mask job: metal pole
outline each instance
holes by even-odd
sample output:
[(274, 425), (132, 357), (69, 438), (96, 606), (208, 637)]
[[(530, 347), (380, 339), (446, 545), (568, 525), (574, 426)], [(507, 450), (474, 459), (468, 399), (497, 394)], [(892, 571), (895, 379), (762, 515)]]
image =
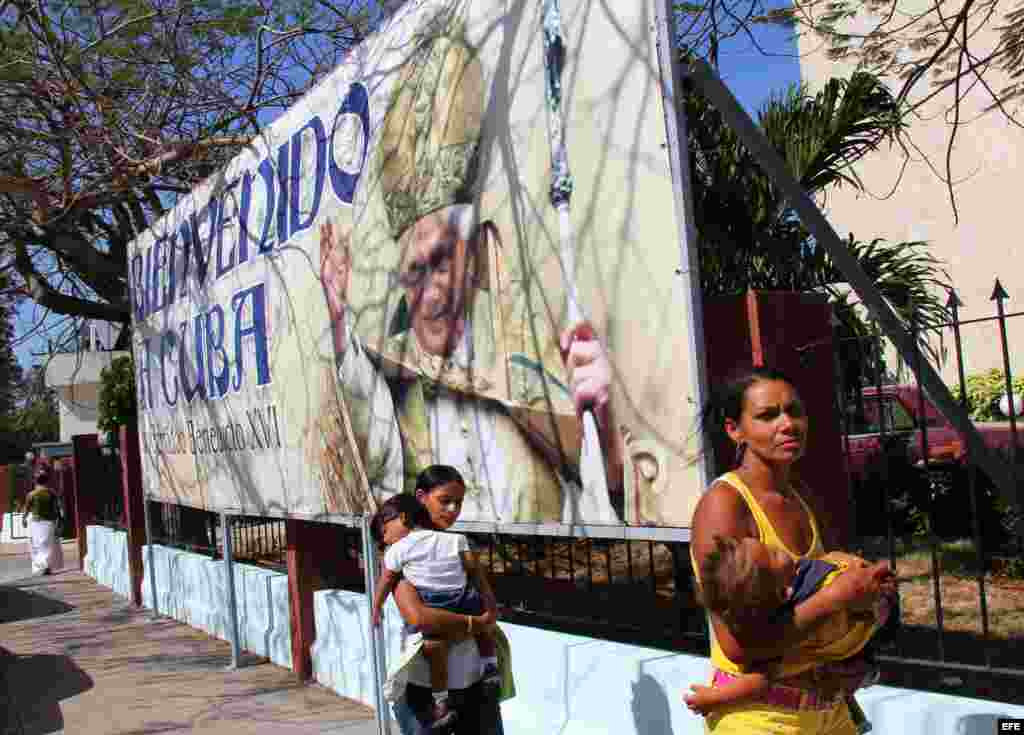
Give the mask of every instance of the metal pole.
[(228, 628), (231, 647), (231, 662), (227, 669), (234, 670), (239, 668), (240, 654), (240, 642), (237, 613), (237, 604), (233, 576), (233, 561), (231, 523), (231, 517), (225, 513), (221, 513), (221, 519), (223, 538), (223, 560), (225, 572), (225, 582), (227, 590), (228, 614)]
[[(850, 450), (850, 422), (846, 402), (847, 377), (843, 368), (841, 357), (842, 342), (838, 330), (841, 323), (833, 311), (830, 317), (830, 327), (832, 339), (832, 367), (834, 379), (839, 388), (835, 393), (834, 410), (839, 421), (842, 433), (843, 453), (848, 478), (852, 476), (850, 468), (851, 459)], [(855, 481), (852, 485), (852, 492), (847, 493), (851, 509), (847, 524), (847, 529), (853, 529), (852, 538), (859, 538), (861, 534), (861, 529), (858, 522), (857, 490), (859, 483)]]
[(143, 504), (145, 531), (145, 538), (147, 549), (147, 557), (149, 569), (149, 583), (152, 601), (152, 615), (154, 619), (159, 617), (157, 590), (155, 578), (155, 561), (149, 504), (148, 496), (144, 495)]
[(894, 530), (890, 486), (890, 472), (887, 434), (885, 405), (882, 387), (882, 362), (884, 353), (881, 330), (876, 321), (874, 325), (874, 379), (878, 406), (879, 428), (879, 440), (882, 453), (882, 483), (886, 521), (887, 545), (890, 567), (895, 575), (897, 569), (896, 565), (895, 534)]
[[(683, 290), (683, 317), (689, 324), (688, 348), (691, 360), (688, 388), (697, 409), (703, 408), (709, 394), (707, 380), (703, 308), (697, 238), (694, 216), (686, 115), (682, 101), (682, 70), (676, 60), (677, 17), (674, 0), (658, 0), (655, 4), (658, 60), (661, 83), (662, 109), (665, 119), (669, 160), (672, 181), (674, 209), (679, 226), (680, 267), (677, 272), (677, 283)], [(715, 476), (714, 457), (710, 446), (703, 447), (704, 438), (700, 431), (696, 433), (701, 459), (697, 465), (701, 487), (708, 488)]]
[[(369, 638), (374, 696), (376, 706), (378, 731), (379, 735), (390, 735), (390, 727), (389, 716), (383, 694), (382, 663), (382, 643), (380, 630), (370, 622), (369, 629)], [(372, 603), (376, 582), (376, 554), (370, 531), (370, 516), (363, 516), (361, 520), (361, 532), (364, 563), (364, 575), (368, 605)]]
[(1006, 316), (1003, 302), (1008, 296), (997, 277), (991, 299), (996, 301), (1001, 346), (1003, 362), (1005, 387), (1008, 403), (1008, 416), (1012, 441), (1011, 457), (1015, 471), (1017, 460), (1018, 450), (1015, 400), (1016, 396), (1013, 389), (1006, 325)]
[[(932, 479), (929, 456), (928, 425), (924, 393), (918, 390), (918, 412), (920, 419), (920, 431), (919, 436), (922, 455), (921, 460), (925, 485), (928, 489), (928, 505), (927, 512), (929, 528), (929, 544), (932, 567), (933, 597), (936, 617), (938, 654), (940, 661), (945, 661), (944, 632), (944, 616), (941, 595), (941, 565), (938, 547), (938, 538), (936, 528), (935, 508), (936, 492)], [(916, 344), (919, 338), (918, 312), (915, 304), (911, 301), (911, 336)], [(917, 362), (914, 368), (919, 369), (922, 359), (919, 349), (916, 353)]]
[[(986, 562), (981, 531), (980, 506), (977, 497), (977, 472), (968, 452), (965, 463), (967, 475), (976, 557), (976, 576), (979, 592), (979, 601), (982, 626), (982, 644), (986, 666), (992, 667), (992, 648), (990, 644), (990, 638), (986, 588), (985, 584)], [(959, 316), (959, 308), (962, 304), (959, 300), (954, 290), (950, 288), (947, 306), (951, 314), (951, 323), (953, 331), (958, 371), (958, 382), (960, 389), (961, 404), (966, 411), (968, 399)]]

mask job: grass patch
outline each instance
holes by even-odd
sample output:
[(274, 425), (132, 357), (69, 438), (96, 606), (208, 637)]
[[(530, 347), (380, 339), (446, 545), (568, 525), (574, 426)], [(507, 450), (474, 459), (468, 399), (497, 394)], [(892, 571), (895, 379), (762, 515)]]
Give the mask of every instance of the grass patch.
[[(994, 640), (1024, 642), (1024, 579), (1012, 577), (1016, 566), (998, 558), (980, 561), (972, 539), (938, 542), (933, 549), (927, 540), (916, 538), (895, 539), (893, 561), (899, 585), (902, 624), (906, 628), (937, 631), (936, 575), (938, 579), (939, 605), (944, 632), (981, 636), (983, 632), (982, 618), (982, 587), (984, 587), (989, 636)], [(874, 539), (863, 545), (862, 552), (868, 558), (889, 559), (887, 540)]]

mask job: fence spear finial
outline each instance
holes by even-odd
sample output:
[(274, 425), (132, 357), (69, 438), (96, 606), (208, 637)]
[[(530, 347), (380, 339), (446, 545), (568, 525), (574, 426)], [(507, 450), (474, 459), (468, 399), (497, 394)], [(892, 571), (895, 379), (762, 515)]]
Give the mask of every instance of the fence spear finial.
[(963, 302), (961, 301), (953, 288), (949, 288), (948, 293), (948, 297), (945, 307), (954, 314), (955, 314), (959, 307), (963, 306)]
[(995, 282), (994, 289), (990, 299), (999, 302), (1009, 297), (997, 276)]

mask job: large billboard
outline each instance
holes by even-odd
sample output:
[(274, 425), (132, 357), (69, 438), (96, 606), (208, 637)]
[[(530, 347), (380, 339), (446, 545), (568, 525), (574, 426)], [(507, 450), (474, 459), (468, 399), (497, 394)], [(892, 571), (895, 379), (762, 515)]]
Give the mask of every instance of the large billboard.
[[(223, 171), (204, 182), (132, 245), (130, 267), (145, 490), (150, 498), (226, 512), (337, 520), (372, 510), (384, 497), (410, 490), (418, 472), (433, 462), (454, 465), (467, 480), (462, 520), (517, 524), (577, 523), (688, 526), (701, 487), (693, 431), (697, 403), (679, 246), (652, 10), (647, 3), (562, 2), (565, 48), (561, 108), (552, 112), (546, 96), (541, 4), (459, 0), (411, 0), (397, 8), (335, 71), (271, 126)], [(573, 400), (587, 390), (610, 396), (599, 427), (609, 491), (593, 493), (580, 462), (582, 429)], [(561, 119), (574, 185), (567, 218), (551, 207), (550, 129)], [(591, 328), (579, 330), (567, 361), (560, 338), (568, 325), (567, 288), (573, 288)], [(572, 244), (575, 266), (566, 274), (559, 247)]]

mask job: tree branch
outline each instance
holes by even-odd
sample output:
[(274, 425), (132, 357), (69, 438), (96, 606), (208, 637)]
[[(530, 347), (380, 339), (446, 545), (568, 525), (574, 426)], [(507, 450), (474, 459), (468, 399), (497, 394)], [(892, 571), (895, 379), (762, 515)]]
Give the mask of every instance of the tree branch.
[(127, 304), (120, 306), (99, 301), (82, 299), (62, 293), (52, 288), (45, 277), (37, 271), (25, 245), (15, 242), (16, 253), (15, 267), (24, 280), (26, 294), (41, 306), (57, 313), (66, 315), (87, 317), (115, 322), (126, 323), (130, 321), (130, 309)]
[(139, 177), (147, 175), (160, 173), (164, 166), (184, 160), (194, 155), (200, 150), (222, 147), (243, 147), (251, 142), (252, 136), (224, 136), (206, 139), (193, 142), (183, 142), (168, 145), (162, 153), (129, 167), (124, 174), (130, 177)]
[[(897, 96), (898, 101), (902, 104), (906, 99), (912, 89), (923, 75), (933, 66), (955, 39), (957, 31), (961, 25), (966, 26), (968, 13), (975, 0), (966, 0), (957, 16), (952, 27), (948, 31), (945, 39), (925, 63), (917, 65), (914, 71), (906, 81)], [(940, 17), (941, 19), (941, 10), (939, 10)]]
[(111, 38), (121, 31), (131, 26), (144, 21), (153, 19), (160, 14), (156, 12), (153, 12), (134, 18), (129, 19), (104, 34), (99, 38), (83, 47), (80, 53), (85, 54)]

